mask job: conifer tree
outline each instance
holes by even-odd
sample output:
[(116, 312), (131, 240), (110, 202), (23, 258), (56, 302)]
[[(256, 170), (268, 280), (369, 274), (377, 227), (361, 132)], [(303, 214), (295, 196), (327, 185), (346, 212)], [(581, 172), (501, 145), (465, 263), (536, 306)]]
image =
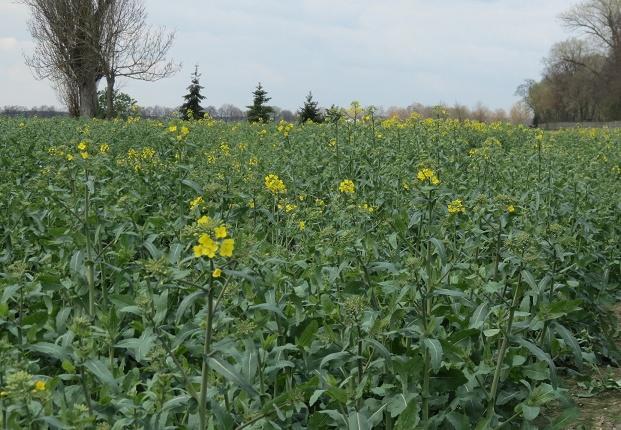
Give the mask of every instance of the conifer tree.
[(270, 114), (273, 113), (273, 108), (265, 104), (272, 98), (267, 97), (267, 91), (265, 91), (260, 82), (256, 89), (253, 93), (253, 105), (246, 107), (249, 109), (247, 113), (247, 117), (249, 122), (268, 122), (270, 119)]
[(304, 103), (304, 105), (298, 112), (299, 119), (300, 125), (308, 121), (311, 121), (315, 123), (321, 123), (324, 119), (318, 107), (318, 102), (314, 101), (313, 100), (312, 92), (309, 92)]
[(184, 120), (189, 120), (201, 118), (204, 110), (200, 104), (205, 98), (201, 93), (201, 91), (204, 87), (200, 85), (199, 80), (201, 74), (198, 73), (198, 65), (197, 65), (193, 74), (190, 86), (186, 89), (190, 92), (184, 96), (185, 101), (180, 109), (180, 114)]

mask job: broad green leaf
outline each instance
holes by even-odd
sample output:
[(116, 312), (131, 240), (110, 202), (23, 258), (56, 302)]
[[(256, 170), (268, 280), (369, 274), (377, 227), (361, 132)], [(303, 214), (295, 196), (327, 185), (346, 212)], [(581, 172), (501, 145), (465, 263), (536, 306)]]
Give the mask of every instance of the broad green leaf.
[(475, 310), (472, 314), (470, 319), (469, 328), (474, 329), (478, 329), (482, 328), (487, 318), (489, 311), (489, 305), (486, 303), (481, 303)]
[(249, 394), (253, 396), (258, 396), (258, 392), (256, 390), (248, 381), (244, 380), (241, 376), (230, 364), (223, 360), (218, 357), (207, 357), (208, 365), (213, 369), (228, 380), (244, 390)]
[(206, 296), (206, 292), (202, 291), (197, 291), (185, 296), (177, 308), (176, 315), (176, 320), (177, 324), (179, 324), (183, 316), (189, 307), (193, 305), (201, 296)]
[(543, 351), (538, 347), (524, 338), (516, 337), (512, 337), (512, 341), (526, 348), (527, 349), (540, 360), (545, 361), (549, 367), (550, 373), (550, 378), (552, 383), (555, 388), (558, 386), (558, 382), (556, 372), (556, 368), (553, 361), (549, 355)]
[(362, 412), (354, 411), (350, 413), (348, 420), (348, 430), (370, 430), (369, 420), (366, 414)]
[(105, 363), (98, 359), (90, 359), (84, 362), (84, 367), (86, 368), (103, 383), (115, 392), (117, 392), (119, 387), (117, 382), (113, 375), (107, 367)]
[(321, 360), (320, 364), (320, 368), (322, 368), (328, 363), (332, 361), (341, 359), (346, 357), (350, 355), (350, 353), (346, 351), (339, 351), (341, 352), (332, 353), (327, 355)]
[(430, 355), (432, 367), (435, 373), (439, 370), (442, 362), (443, 352), (442, 346), (439, 341), (435, 339), (426, 338), (423, 339), (423, 343)]
[(575, 338), (569, 330), (565, 327), (556, 321), (553, 321), (552, 326), (558, 335), (559, 334), (566, 344), (571, 350), (574, 355), (575, 360), (577, 367), (582, 367), (583, 364), (582, 351), (579, 344)]
[(319, 328), (319, 324), (318, 324), (317, 320), (312, 320), (305, 328), (299, 338), (297, 342), (298, 346), (302, 348), (305, 348), (310, 346)]

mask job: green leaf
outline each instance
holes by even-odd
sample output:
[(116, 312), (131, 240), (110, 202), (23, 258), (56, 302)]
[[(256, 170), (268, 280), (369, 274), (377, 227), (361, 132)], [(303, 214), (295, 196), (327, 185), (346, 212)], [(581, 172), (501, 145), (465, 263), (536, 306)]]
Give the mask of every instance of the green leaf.
[(527, 421), (532, 421), (538, 417), (541, 409), (539, 406), (530, 406), (526, 404), (522, 403), (522, 404), (518, 405), (521, 410), (523, 418)]
[(486, 430), (490, 429), (491, 425), (490, 427), (491, 422), (494, 417), (492, 416), (488, 416), (478, 422), (476, 428), (475, 426), (475, 430)]
[(339, 351), (341, 352), (332, 353), (327, 355), (321, 360), (320, 364), (320, 368), (323, 368), (325, 364), (326, 364), (331, 361), (339, 359), (346, 357), (350, 355), (350, 353), (346, 351)]
[(75, 427), (68, 425), (67, 425), (63, 423), (55, 417), (51, 416), (45, 416), (37, 419), (36, 421), (40, 421), (50, 426), (51, 429), (68, 430), (74, 429)]
[(107, 367), (104, 362), (98, 359), (90, 359), (84, 362), (84, 366), (103, 383), (115, 392), (117, 392), (119, 387), (117, 382), (113, 375)]
[(287, 319), (280, 308), (273, 304), (267, 303), (264, 303), (255, 305), (249, 307), (250, 310), (259, 309), (268, 311), (274, 313), (279, 316), (283, 319)]
[(522, 270), (521, 274), (523, 279), (533, 291), (537, 291), (538, 290), (538, 286), (536, 281), (534, 277), (530, 272), (526, 270)]
[(442, 242), (436, 238), (431, 238), (430, 241), (433, 244), (435, 248), (435, 252), (439, 257), (442, 265), (445, 265), (447, 260), (445, 247), (444, 246), (443, 242)]
[(142, 244), (148, 250), (150, 254), (153, 259), (158, 259), (161, 257), (162, 253), (149, 239)]
[(227, 362), (217, 357), (207, 357), (208, 365), (218, 373), (231, 382), (235, 384), (244, 390), (249, 394), (253, 396), (258, 396), (258, 393), (250, 383), (243, 379), (239, 373)]
[(395, 430), (409, 430), (413, 429), (418, 425), (419, 421), (419, 414), (420, 410), (418, 402), (413, 399), (411, 399), (408, 404), (404, 411), (400, 414), (398, 419), (394, 426)]
[(463, 299), (467, 299), (468, 296), (463, 292), (458, 290), (442, 289), (438, 289), (433, 290), (433, 295), (436, 296), (443, 296), (454, 297)]
[(526, 348), (527, 349), (540, 360), (545, 361), (549, 367), (550, 373), (550, 378), (552, 383), (555, 388), (558, 386), (558, 381), (556, 373), (556, 368), (553, 361), (550, 356), (538, 347), (532, 343), (523, 338), (517, 337), (512, 337), (512, 341)]
[(474, 329), (478, 329), (482, 328), (487, 318), (489, 311), (489, 307), (487, 303), (481, 303), (475, 310), (471, 316), (469, 324), (469, 328)]
[(115, 347), (128, 349), (132, 351), (135, 359), (139, 362), (142, 362), (146, 357), (150, 351), (157, 337), (152, 333), (152, 329), (148, 328), (143, 333), (140, 338), (135, 338), (125, 339), (117, 343)]
[(423, 343), (430, 355), (432, 367), (435, 373), (440, 369), (442, 361), (443, 351), (441, 343), (437, 339), (423, 338)]
[(559, 334), (564, 341), (566, 345), (570, 348), (574, 356), (576, 364), (580, 369), (583, 365), (583, 361), (582, 352), (580, 346), (575, 338), (569, 330), (558, 322), (554, 321), (552, 325), (557, 334)]
[(370, 427), (367, 415), (365, 413), (354, 411), (350, 413), (348, 421), (348, 430), (370, 430)]
[(322, 394), (326, 392), (326, 390), (318, 389), (319, 390), (315, 390), (313, 394), (311, 396), (309, 402), (309, 406), (312, 406), (318, 401)]
[(201, 186), (196, 182), (192, 180), (188, 179), (183, 179), (181, 182), (182, 184), (187, 186), (193, 189), (197, 194), (202, 195), (204, 192)]
[(455, 430), (467, 430), (471, 429), (470, 421), (467, 416), (453, 411), (446, 415), (446, 419), (451, 425)]
[(319, 327), (317, 320), (312, 320), (305, 328), (299, 338), (297, 342), (298, 346), (304, 348), (309, 347), (314, 339)]
[(41, 342), (36, 344), (32, 345), (28, 348), (31, 351), (41, 353), (57, 359), (58, 360), (63, 361), (69, 357), (69, 352), (67, 349), (55, 344), (45, 342)]
[(375, 351), (380, 353), (389, 364), (392, 360), (392, 355), (388, 349), (382, 344), (376, 340), (374, 339), (364, 339), (362, 343), (371, 346)]
[(191, 397), (187, 395), (181, 395), (172, 398), (166, 401), (162, 406), (162, 412), (173, 410), (177, 408), (183, 407), (187, 407), (187, 404)]
[(196, 291), (186, 296), (185, 296), (179, 305), (176, 312), (176, 320), (177, 324), (179, 324), (188, 307), (192, 306), (196, 300), (197, 300), (201, 297), (206, 295), (206, 292), (202, 291)]

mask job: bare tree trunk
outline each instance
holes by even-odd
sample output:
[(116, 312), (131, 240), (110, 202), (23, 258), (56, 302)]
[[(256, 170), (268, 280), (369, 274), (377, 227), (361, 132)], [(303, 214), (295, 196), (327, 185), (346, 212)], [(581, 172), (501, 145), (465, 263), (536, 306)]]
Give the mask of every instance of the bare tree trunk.
[(107, 76), (106, 79), (107, 83), (106, 92), (106, 119), (112, 119), (114, 115), (114, 96), (115, 76)]
[(96, 110), (97, 82), (95, 78), (83, 80), (80, 84), (80, 117), (92, 118), (95, 116)]

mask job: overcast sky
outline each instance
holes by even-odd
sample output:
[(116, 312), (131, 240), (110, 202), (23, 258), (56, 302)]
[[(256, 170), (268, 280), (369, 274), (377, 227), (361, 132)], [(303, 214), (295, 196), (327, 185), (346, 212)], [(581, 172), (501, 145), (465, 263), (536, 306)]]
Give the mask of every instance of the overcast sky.
[[(458, 102), (473, 105), (480, 101), (493, 108), (509, 108), (516, 99), (513, 91), (525, 78), (539, 78), (542, 67), (541, 61), (553, 43), (569, 37), (558, 21), (558, 15), (576, 2), (568, 0), (205, 0), (145, 0), (150, 23), (175, 30), (177, 35), (171, 56), (184, 66), (174, 77), (155, 83), (123, 81), (123, 89), (144, 105), (176, 106), (180, 104), (195, 64), (199, 64), (208, 105), (234, 104), (241, 107), (249, 104), (252, 90), (260, 80), (272, 98), (271, 104), (296, 110), (310, 89), (322, 106), (346, 105), (353, 100), (376, 106), (408, 105), (414, 102), (429, 104)], [(26, 105), (59, 104), (48, 82), (35, 80), (24, 62), (24, 55), (32, 50), (33, 44), (27, 30), (28, 10), (12, 0), (0, 0), (0, 105)]]

